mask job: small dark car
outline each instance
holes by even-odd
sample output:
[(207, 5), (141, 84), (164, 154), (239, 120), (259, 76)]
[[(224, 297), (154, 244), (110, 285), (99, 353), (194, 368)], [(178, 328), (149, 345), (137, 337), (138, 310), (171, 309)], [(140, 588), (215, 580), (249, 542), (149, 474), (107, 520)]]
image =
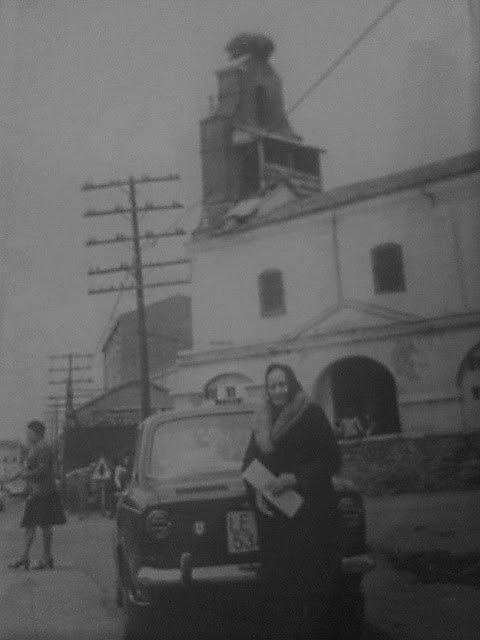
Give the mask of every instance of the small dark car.
[[(215, 627), (222, 637), (228, 637), (228, 626), (238, 629), (242, 621), (255, 619), (253, 609), (268, 596), (268, 587), (258, 578), (261, 559), (255, 515), (248, 500), (240, 468), (250, 435), (253, 408), (247, 405), (221, 405), (180, 412), (170, 412), (153, 416), (140, 424), (130, 481), (118, 504), (114, 537), (117, 601), (125, 613), (125, 638), (157, 637), (161, 631), (168, 637), (171, 630), (184, 626), (186, 630), (202, 631), (207, 622)], [(334, 478), (343, 525), (343, 566), (335, 601), (338, 612), (339, 638), (360, 638), (364, 620), (363, 574), (374, 566), (366, 551), (365, 513), (362, 497), (349, 480)]]

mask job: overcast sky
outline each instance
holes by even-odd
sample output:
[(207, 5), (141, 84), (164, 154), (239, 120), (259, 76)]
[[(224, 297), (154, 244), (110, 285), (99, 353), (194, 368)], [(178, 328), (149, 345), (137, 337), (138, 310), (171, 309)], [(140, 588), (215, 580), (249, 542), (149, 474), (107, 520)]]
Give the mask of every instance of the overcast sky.
[[(126, 219), (84, 220), (80, 214), (88, 207), (100, 208), (127, 202), (122, 191), (81, 193), (82, 182), (126, 177), (129, 173), (157, 175), (177, 170), (182, 176), (181, 183), (143, 189), (138, 200), (165, 202), (177, 197), (187, 205), (200, 198), (200, 165), (198, 151), (198, 120), (208, 113), (208, 97), (216, 92), (214, 71), (226, 63), (225, 44), (236, 33), (247, 30), (267, 33), (277, 44), (272, 61), (282, 76), (288, 107), (389, 2), (380, 0), (123, 0), (0, 0), (0, 138), (2, 145), (0, 192), (0, 248), (1, 270), (0, 306), (1, 338), (0, 436), (23, 435), (25, 421), (42, 414), (48, 383), (48, 353), (97, 350), (116, 296), (88, 296), (87, 287), (106, 283), (86, 276), (88, 266), (114, 264), (130, 256), (120, 245), (107, 251), (83, 246), (87, 237), (130, 231)], [(326, 188), (377, 176), (472, 150), (479, 147), (475, 57), (478, 63), (479, 0), (405, 0), (292, 116), (292, 124), (308, 143), (324, 147), (323, 166)], [(163, 241), (147, 251), (146, 258), (169, 257), (182, 251), (181, 242)], [(142, 228), (159, 229), (171, 222), (176, 214), (149, 214)], [(123, 295), (119, 312), (135, 307), (134, 294)], [(148, 302), (167, 295), (166, 289), (148, 292)], [(198, 219), (198, 207), (184, 222), (191, 229)], [(148, 281), (172, 274), (148, 273)]]

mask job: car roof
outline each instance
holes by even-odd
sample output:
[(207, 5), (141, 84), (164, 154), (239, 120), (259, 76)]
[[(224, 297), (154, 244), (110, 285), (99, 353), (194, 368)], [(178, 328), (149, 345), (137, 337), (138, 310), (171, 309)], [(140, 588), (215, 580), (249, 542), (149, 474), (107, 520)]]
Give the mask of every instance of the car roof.
[(204, 404), (196, 408), (167, 411), (155, 414), (149, 417), (140, 423), (140, 427), (151, 428), (173, 420), (188, 418), (203, 417), (213, 415), (232, 415), (244, 413), (253, 413), (255, 410), (255, 406), (249, 403), (242, 403), (235, 404)]

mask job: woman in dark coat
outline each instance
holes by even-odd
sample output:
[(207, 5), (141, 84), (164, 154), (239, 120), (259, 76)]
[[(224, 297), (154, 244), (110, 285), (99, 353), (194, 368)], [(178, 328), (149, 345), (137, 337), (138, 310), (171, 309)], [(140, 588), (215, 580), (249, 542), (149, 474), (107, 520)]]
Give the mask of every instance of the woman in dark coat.
[(279, 495), (292, 488), (301, 495), (304, 501), (297, 514), (290, 519), (270, 504), (260, 492), (249, 490), (257, 511), (264, 577), (272, 587), (272, 600), (295, 604), (296, 608), (306, 612), (307, 626), (300, 632), (306, 637), (327, 639), (331, 630), (328, 611), (340, 565), (339, 528), (336, 499), (331, 478), (341, 468), (341, 454), (327, 418), (321, 408), (308, 400), (291, 368), (284, 365), (272, 364), (267, 369), (265, 376), (265, 404), (255, 417), (252, 436), (244, 458), (244, 469), (256, 458), (277, 477), (267, 488), (273, 495)]
[(10, 564), (10, 568), (23, 568), (28, 569), (30, 564), (30, 550), (34, 540), (37, 526), (41, 527), (43, 535), (43, 557), (32, 568), (37, 570), (48, 569), (53, 569), (52, 542), (52, 526), (64, 524), (66, 520), (55, 481), (54, 470), (55, 457), (51, 447), (44, 441), (45, 429), (44, 424), (38, 421), (33, 421), (28, 424), (27, 431), (27, 438), (30, 448), (26, 463), (26, 470), (17, 474), (14, 478), (23, 478), (27, 483), (27, 496), (24, 513), (21, 525), (25, 530), (25, 544), (24, 551), (20, 559)]

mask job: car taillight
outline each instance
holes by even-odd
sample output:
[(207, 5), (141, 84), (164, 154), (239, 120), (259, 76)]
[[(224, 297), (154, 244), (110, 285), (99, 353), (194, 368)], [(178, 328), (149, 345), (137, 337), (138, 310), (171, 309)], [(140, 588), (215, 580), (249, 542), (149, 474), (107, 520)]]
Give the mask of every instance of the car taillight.
[(343, 520), (347, 528), (355, 528), (359, 526), (362, 520), (363, 508), (360, 500), (353, 496), (344, 496), (339, 500), (338, 507)]
[(168, 537), (172, 526), (167, 512), (163, 510), (158, 510), (156, 509), (149, 512), (146, 518), (145, 525), (146, 532), (148, 536), (156, 540), (162, 540)]

